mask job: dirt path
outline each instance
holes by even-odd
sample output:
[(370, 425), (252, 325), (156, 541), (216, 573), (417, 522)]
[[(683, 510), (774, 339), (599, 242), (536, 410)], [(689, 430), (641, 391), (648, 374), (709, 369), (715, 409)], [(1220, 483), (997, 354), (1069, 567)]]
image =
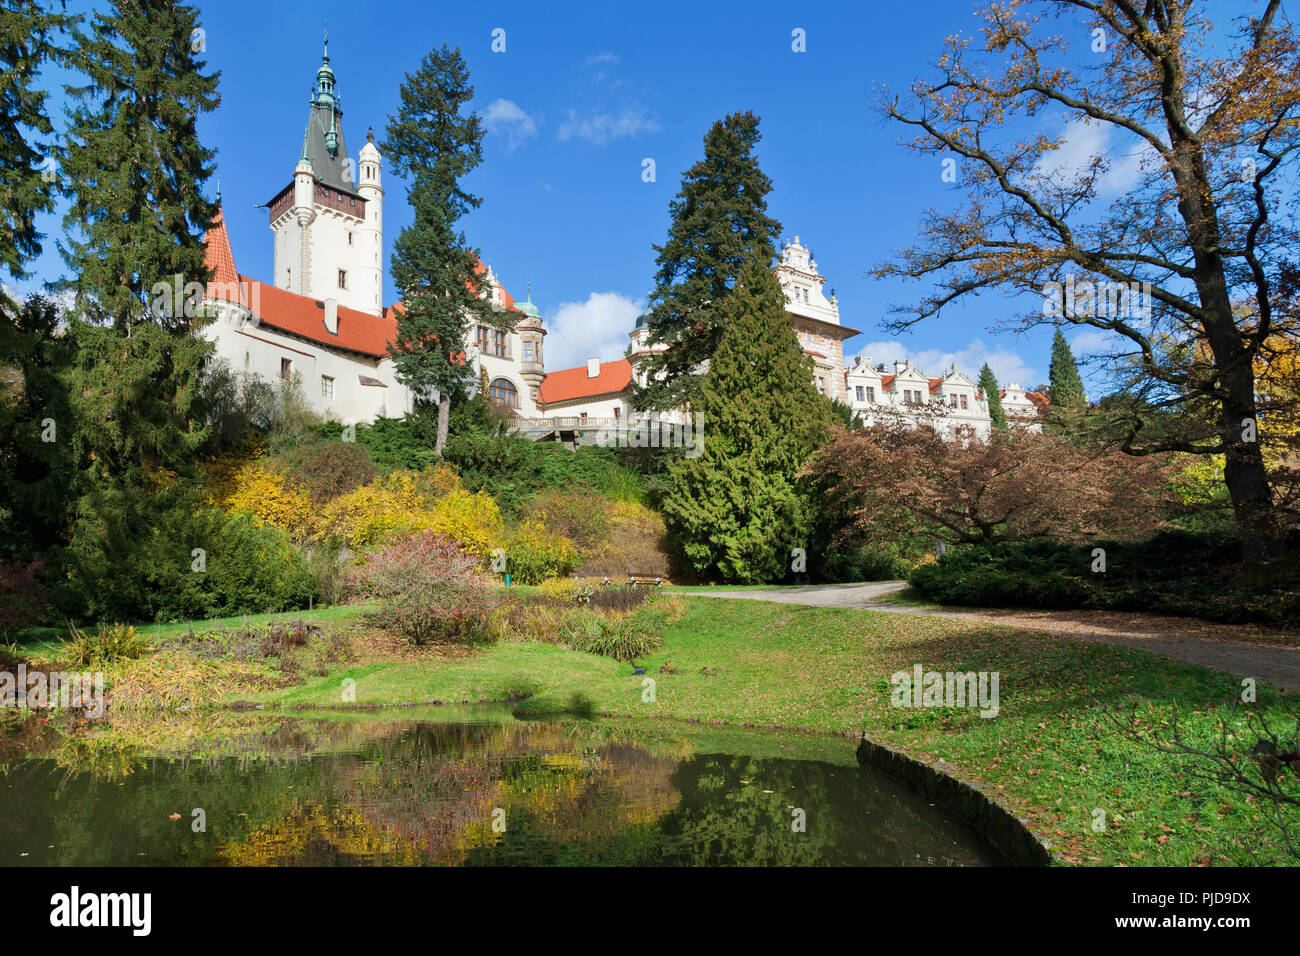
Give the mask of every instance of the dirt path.
[(935, 616), (1005, 625), (1061, 638), (1117, 644), (1136, 648), (1242, 677), (1251, 677), (1291, 691), (1300, 691), (1300, 647), (1292, 646), (1297, 638), (1253, 625), (1218, 624), (1197, 619), (1139, 613), (1102, 611), (962, 610), (936, 609), (882, 602), (877, 598), (906, 588), (906, 582), (880, 582), (868, 584), (791, 587), (731, 592), (682, 592), (689, 595), (715, 598), (761, 600), (812, 606), (857, 608), (889, 613)]

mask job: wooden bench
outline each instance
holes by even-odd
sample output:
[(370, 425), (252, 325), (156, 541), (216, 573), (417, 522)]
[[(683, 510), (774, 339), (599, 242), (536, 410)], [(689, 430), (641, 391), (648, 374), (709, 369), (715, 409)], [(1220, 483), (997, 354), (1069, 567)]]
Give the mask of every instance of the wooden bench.
[(607, 574), (582, 575), (572, 574), (571, 579), (579, 583), (597, 583), (606, 588), (618, 586), (641, 587), (659, 587), (666, 583), (662, 575), (627, 573), (626, 584), (622, 584)]

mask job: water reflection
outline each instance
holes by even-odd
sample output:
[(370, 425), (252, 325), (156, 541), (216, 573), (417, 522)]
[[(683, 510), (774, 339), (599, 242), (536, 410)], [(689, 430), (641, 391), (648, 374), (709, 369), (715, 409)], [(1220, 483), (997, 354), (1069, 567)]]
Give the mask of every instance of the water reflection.
[[(521, 722), (502, 712), (477, 712), (456, 721), (244, 719), (239, 732), (201, 734), (189, 745), (176, 729), (126, 728), (29, 747), (29, 756), (10, 760), (0, 782), (0, 865), (873, 865), (981, 865), (1000, 861), (973, 831), (882, 776), (862, 770), (851, 762), (852, 743), (729, 732), (724, 739), (585, 721)], [(206, 829), (197, 831), (195, 808), (201, 809)]]

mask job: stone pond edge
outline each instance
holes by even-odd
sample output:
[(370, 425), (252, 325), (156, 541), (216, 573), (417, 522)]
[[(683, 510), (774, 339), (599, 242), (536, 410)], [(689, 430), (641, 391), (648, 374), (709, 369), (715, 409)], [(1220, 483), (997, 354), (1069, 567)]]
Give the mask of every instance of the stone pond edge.
[(1014, 866), (1048, 866), (1054, 862), (1052, 847), (1033, 834), (1028, 823), (979, 788), (949, 775), (935, 767), (871, 739), (864, 732), (857, 747), (857, 759), (861, 766), (886, 774), (972, 826)]

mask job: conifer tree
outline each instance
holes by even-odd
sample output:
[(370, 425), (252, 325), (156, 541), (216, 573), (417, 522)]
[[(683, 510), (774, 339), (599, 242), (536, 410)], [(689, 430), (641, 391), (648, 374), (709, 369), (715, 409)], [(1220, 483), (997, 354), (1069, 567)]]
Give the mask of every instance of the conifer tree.
[(50, 135), (54, 128), (45, 110), (48, 93), (37, 88), (39, 70), (59, 53), (53, 40), (57, 32), (68, 24), (67, 17), (46, 10), (38, 0), (0, 0), (0, 268), (6, 268), (14, 278), (26, 278), (25, 263), (41, 253), (41, 237), (36, 227), (35, 216), (54, 209), (54, 178), (43, 162), (43, 147), (30, 136)]
[(59, 329), (59, 310), (52, 300), (33, 294), (20, 305), (13, 305), (0, 319), (0, 364), (9, 372), (17, 373), (0, 393), (0, 499), (0, 553), (12, 549), (22, 552), (41, 552), (57, 544), (66, 527), (69, 489), (74, 469), (69, 457), (71, 442), (59, 439), (58, 429), (69, 424), (67, 373), (73, 358), (73, 343)]
[(989, 365), (985, 363), (981, 369), (978, 381), (978, 385), (988, 404), (992, 428), (1006, 431), (1008, 427), (1008, 423), (1001, 401), (1000, 388), (995, 375)]
[(662, 410), (686, 406), (699, 394), (701, 364), (712, 357), (722, 338), (727, 296), (745, 265), (753, 260), (766, 268), (773, 259), (781, 224), (766, 214), (766, 196), (772, 187), (752, 151), (759, 139), (759, 117), (748, 111), (729, 115), (714, 123), (704, 140), (704, 158), (687, 170), (676, 198), (670, 204), (671, 223), (666, 243), (656, 248), (658, 269), (647, 316), (650, 343), (668, 346), (644, 360), (649, 382), (636, 390), (634, 401), (638, 408)]
[(1086, 401), (1083, 384), (1072, 352), (1061, 330), (1057, 329), (1054, 334), (1049, 372), (1050, 398), (1051, 404), (1061, 408), (1082, 407)]
[(403, 79), (397, 116), (390, 116), (382, 149), (396, 174), (411, 181), (408, 197), (415, 213), (412, 224), (403, 229), (396, 242), (392, 262), (393, 279), (403, 299), (393, 351), (399, 378), (419, 396), (439, 392), (436, 450), (441, 454), (446, 441), (449, 409), (453, 393), (463, 393), (472, 378), (472, 367), (464, 359), (463, 346), (472, 323), (508, 330), (514, 325), (511, 313), (493, 310), (478, 251), (470, 246), (456, 224), (469, 211), (480, 206), (482, 200), (466, 191), (460, 181), (481, 162), (483, 131), (479, 115), (464, 110), (474, 94), (461, 50), (443, 46), (426, 54), (418, 70)]
[(791, 566), (791, 548), (806, 547), (811, 518), (808, 497), (797, 476), (804, 463), (826, 436), (832, 416), (829, 402), (812, 387), (813, 369), (786, 317), (784, 296), (766, 261), (756, 259), (747, 264), (727, 302), (719, 343), (693, 409), (702, 416), (703, 452), (698, 458), (682, 458), (670, 468), (671, 487), (663, 506), (667, 526), (697, 575), (744, 583), (783, 579)]
[(76, 29), (70, 63), (88, 79), (85, 85), (65, 88), (71, 101), (68, 139), (61, 151), (61, 177), (71, 201), (63, 222), (70, 238), (61, 251), (72, 272), (79, 314), (126, 334), (136, 323), (152, 321), (173, 332), (191, 332), (195, 310), (170, 299), (157, 308), (156, 284), (207, 282), (203, 238), (218, 208), (203, 195), (203, 187), (214, 171), (215, 152), (202, 144), (197, 133), (197, 117), (219, 105), (217, 73), (204, 73), (196, 8), (173, 0), (115, 0), (110, 10), (92, 14), (88, 31)]
[[(218, 208), (202, 194), (215, 154), (198, 140), (196, 118), (218, 106), (217, 74), (204, 72), (196, 8), (169, 0), (116, 0), (108, 10), (91, 14), (87, 29), (74, 29), (70, 64), (86, 76), (85, 86), (69, 86), (68, 137), (61, 150), (61, 182), (71, 198), (65, 221), (68, 243), (59, 247), (73, 275), (66, 283), (75, 291), (78, 317), (69, 330), (79, 345), (71, 389), (72, 412), (87, 478), (130, 489), (189, 466), (206, 432), (196, 425), (199, 375), (212, 347), (193, 332), (203, 320), (197, 296), (184, 296), (209, 278), (202, 238)], [(160, 297), (157, 289), (165, 284), (173, 291)]]

